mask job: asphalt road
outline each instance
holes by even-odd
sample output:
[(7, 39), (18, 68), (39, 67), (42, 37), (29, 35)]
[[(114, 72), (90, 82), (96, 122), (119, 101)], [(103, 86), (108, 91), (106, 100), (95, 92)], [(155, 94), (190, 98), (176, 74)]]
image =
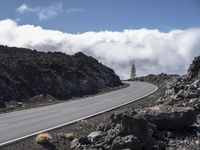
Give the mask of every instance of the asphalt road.
[(150, 94), (157, 90), (156, 86), (148, 83), (142, 82), (129, 82), (130, 86), (126, 88), (108, 93), (92, 97), (84, 98), (78, 100), (70, 101), (58, 104), (36, 108), (15, 112), (0, 115), (0, 146), (28, 137), (32, 135), (62, 126), (76, 121), (82, 119), (110, 110), (129, 103), (133, 101), (137, 100)]

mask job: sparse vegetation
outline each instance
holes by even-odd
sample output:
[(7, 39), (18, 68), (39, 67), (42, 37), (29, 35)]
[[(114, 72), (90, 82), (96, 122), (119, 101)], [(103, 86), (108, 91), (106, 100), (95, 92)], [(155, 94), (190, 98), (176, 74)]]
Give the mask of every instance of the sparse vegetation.
[(52, 142), (52, 136), (48, 133), (41, 133), (37, 135), (36, 138), (36, 143), (44, 146), (45, 145), (50, 145)]
[(64, 138), (70, 140), (68, 141), (72, 141), (75, 137), (75, 133), (71, 132), (67, 132), (69, 133), (64, 133)]
[(132, 64), (131, 72), (131, 76), (130, 76), (132, 80), (136, 77), (136, 69), (134, 64)]
[(23, 107), (23, 102), (17, 102), (17, 104), (19, 107)]

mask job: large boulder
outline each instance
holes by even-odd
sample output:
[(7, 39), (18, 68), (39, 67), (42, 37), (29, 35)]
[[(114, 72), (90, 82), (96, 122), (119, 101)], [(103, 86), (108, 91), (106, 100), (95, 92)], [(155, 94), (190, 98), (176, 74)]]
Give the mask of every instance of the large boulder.
[(157, 105), (155, 106), (143, 109), (138, 112), (138, 116), (139, 116), (146, 119), (147, 120), (151, 123), (155, 124), (158, 128), (163, 129), (178, 129), (192, 125), (196, 120), (197, 114), (196, 114), (194, 109), (189, 107), (185, 107), (167, 106)]
[[(107, 142), (108, 140), (106, 139), (110, 139), (109, 143), (111, 143), (116, 146), (117, 145), (125, 146), (127, 143), (125, 142), (123, 137), (129, 137), (129, 135), (133, 135), (131, 142), (128, 145), (131, 143), (137, 144), (132, 146), (128, 148), (130, 148), (134, 147), (140, 149), (140, 145), (142, 145), (142, 149), (151, 149), (156, 143), (152, 136), (152, 133), (150, 129), (149, 124), (146, 120), (141, 117), (137, 116), (135, 111), (130, 111), (132, 112), (127, 112), (115, 114), (111, 115), (111, 123), (116, 123), (116, 125), (114, 129), (110, 130), (105, 138)], [(119, 143), (116, 142), (118, 141)]]
[(31, 97), (42, 94), (46, 95), (48, 94), (58, 99), (65, 99), (70, 98), (73, 96), (81, 96), (89, 94), (93, 94), (98, 92), (105, 88), (110, 87), (117, 86), (122, 84), (119, 78), (113, 70), (100, 63), (95, 59), (80, 52), (72, 56), (59, 52), (50, 52), (46, 53), (28, 49), (11, 47), (1, 46), (0, 47), (0, 101), (21, 100), (27, 100)]

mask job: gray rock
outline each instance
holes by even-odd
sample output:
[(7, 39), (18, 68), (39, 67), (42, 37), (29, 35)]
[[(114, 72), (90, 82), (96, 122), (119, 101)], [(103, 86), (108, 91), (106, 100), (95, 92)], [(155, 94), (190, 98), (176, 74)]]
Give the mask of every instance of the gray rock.
[(193, 86), (196, 88), (199, 88), (200, 86), (200, 80), (197, 80), (193, 82), (192, 85)]
[(165, 92), (165, 96), (170, 96), (175, 94), (174, 89), (172, 87), (171, 89), (167, 89)]
[(71, 143), (71, 144), (70, 148), (72, 149), (76, 149), (75, 150), (80, 148), (80, 144), (78, 139), (76, 137)]
[(122, 134), (122, 125), (118, 124), (112, 129), (110, 129), (104, 139), (105, 143), (110, 144), (112, 144), (112, 141), (118, 136)]
[(156, 104), (163, 104), (165, 101), (166, 100), (162, 97), (160, 97), (156, 102)]
[(104, 135), (102, 131), (98, 131), (90, 133), (87, 137), (89, 141), (90, 140), (92, 142), (96, 142), (97, 141)]

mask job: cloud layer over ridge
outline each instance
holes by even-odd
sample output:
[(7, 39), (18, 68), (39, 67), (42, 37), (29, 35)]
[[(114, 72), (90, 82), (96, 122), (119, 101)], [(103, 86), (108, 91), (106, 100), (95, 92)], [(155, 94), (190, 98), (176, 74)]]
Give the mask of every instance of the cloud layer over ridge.
[(41, 51), (60, 51), (69, 54), (73, 54), (76, 52), (81, 51), (96, 58), (104, 64), (114, 69), (115, 71), (122, 79), (129, 78), (130, 72), (131, 64), (135, 62), (137, 73), (139, 76), (152, 73), (157, 74), (162, 72), (169, 73), (178, 73), (182, 74), (186, 72), (187, 68), (195, 56), (200, 55), (200, 28), (191, 28), (183, 30), (172, 30), (168, 32), (162, 32), (158, 30), (146, 29), (147, 28), (137, 29), (133, 29), (115, 32), (113, 31), (88, 32), (77, 34), (73, 34), (52, 30), (46, 30), (39, 26), (27, 25), (19, 25), (11, 19), (0, 20), (0, 44), (11, 46), (23, 47), (40, 50)]

